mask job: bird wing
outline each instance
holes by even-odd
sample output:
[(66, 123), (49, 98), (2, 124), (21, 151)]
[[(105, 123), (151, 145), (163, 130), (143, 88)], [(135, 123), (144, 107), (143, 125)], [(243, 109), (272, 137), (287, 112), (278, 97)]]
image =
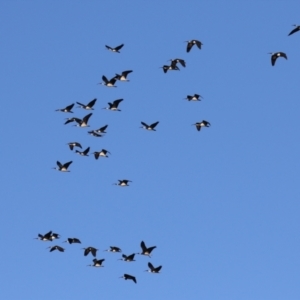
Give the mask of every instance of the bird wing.
[(122, 44), (116, 47), (115, 48), (116, 51), (120, 50), (124, 45), (125, 44)]
[(81, 120), (84, 121), (86, 124), (93, 113), (91, 113), (87, 115)]
[(56, 246), (57, 250), (61, 251), (59, 252), (64, 252), (64, 248), (60, 247), (61, 246)]
[(62, 168), (63, 165), (58, 161), (57, 162), (57, 166), (60, 168)]
[(147, 249), (147, 248), (143, 240), (140, 245), (144, 253), (146, 251)]
[(96, 253), (97, 249), (93, 248), (92, 247), (91, 252), (94, 257), (96, 257)]
[(82, 148), (81, 144), (77, 142), (75, 142), (75, 146), (80, 147), (78, 148)]
[(105, 45), (106, 48), (110, 50), (111, 50), (113, 49), (109, 46)]
[(142, 125), (146, 127), (149, 127), (146, 123), (142, 122), (141, 123)]
[(123, 99), (118, 99), (114, 101), (113, 100), (113, 104), (116, 108), (119, 104), (119, 103), (123, 101)]
[(102, 132), (104, 132), (108, 126), (109, 125), (106, 125), (104, 126), (99, 129), (98, 130)]
[(294, 28), (288, 35), (289, 36), (296, 32), (300, 30), (300, 26), (298, 26)]
[(87, 106), (81, 103), (77, 102), (75, 103), (79, 104), (81, 107), (85, 107)]
[(74, 103), (70, 105), (65, 108), (67, 110), (71, 110), (73, 108), (74, 104)]
[(136, 283), (137, 283), (136, 278), (133, 276), (131, 276), (131, 279)]
[(114, 77), (112, 79), (111, 78), (109, 82), (113, 85), (114, 85), (117, 79)]
[(150, 254), (154, 248), (155, 250), (156, 246), (151, 246), (153, 247), (149, 247), (147, 250)]
[(102, 79), (107, 85), (108, 81), (108, 80), (103, 74)]
[(179, 63), (184, 67), (186, 67), (185, 61), (182, 59), (178, 59)]
[(155, 270), (157, 272), (159, 272), (161, 270), (162, 266), (158, 266), (160, 267), (156, 267)]
[(133, 260), (135, 255), (135, 253), (132, 254), (126, 257), (126, 259)]
[(70, 151), (71, 150), (73, 150), (74, 146), (73, 144), (69, 144)]
[(195, 42), (199, 49), (201, 49), (201, 47), (202, 43), (199, 41), (195, 40)]
[(86, 154), (84, 155), (88, 154), (88, 153), (90, 149), (90, 147), (87, 148), (87, 149), (83, 151), (83, 154)]
[(94, 155), (95, 159), (97, 160), (99, 157), (99, 152), (95, 152)]
[(72, 162), (73, 161), (70, 161), (66, 163), (62, 166), (65, 167), (67, 169), (69, 167)]
[(199, 132), (201, 129), (201, 125), (200, 124), (196, 124), (196, 127)]
[(94, 99), (87, 104), (86, 106), (90, 107), (94, 106), (95, 103), (97, 99), (96, 98)]
[(150, 126), (153, 130), (157, 125), (159, 122), (160, 121), (156, 122), (150, 125)]
[(91, 250), (89, 249), (91, 248), (86, 248), (84, 252), (84, 256), (87, 256)]
[(78, 239), (76, 238), (73, 238), (73, 243), (80, 243), (82, 242)]
[(287, 57), (286, 53), (282, 52), (280, 52), (280, 56), (285, 58), (286, 60), (287, 58)]
[(154, 266), (150, 263), (152, 262), (148, 262), (148, 266), (152, 271), (154, 268)]
[(275, 54), (274, 53), (271, 57), (271, 62), (272, 66), (274, 66), (277, 58), (277, 55)]
[(122, 74), (123, 75), (126, 77), (129, 73), (134, 72), (131, 70), (127, 70), (129, 71), (123, 71)]
[(193, 43), (189, 42), (188, 42), (186, 51), (189, 52), (190, 52), (191, 48), (193, 47)]

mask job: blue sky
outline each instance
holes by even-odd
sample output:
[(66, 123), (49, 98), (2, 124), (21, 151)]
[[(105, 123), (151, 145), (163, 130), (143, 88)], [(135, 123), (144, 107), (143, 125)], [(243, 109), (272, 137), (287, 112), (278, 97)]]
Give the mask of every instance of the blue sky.
[[(90, 1), (86, 3), (78, 1), (0, 1), (1, 46), (0, 95), (2, 100), (1, 211), (2, 244), (1, 251), (2, 286), (0, 294), (3, 299), (92, 299), (100, 297), (126, 299), (232, 299), (300, 299), (299, 186), (299, 106), (300, 32), (288, 37), (293, 24), (299, 24), (299, 3), (294, 1), (181, 1), (146, 2), (118, 0), (111, 2)], [(87, 103), (94, 98), (98, 98), (89, 124), (93, 130), (108, 124), (107, 133), (104, 138), (94, 138), (87, 134), (87, 129), (62, 124), (69, 115), (54, 110), (76, 102)], [(139, 255), (133, 263), (117, 261), (120, 255), (101, 251), (113, 245), (121, 247), (125, 254), (139, 252), (142, 239), (149, 246), (157, 246), (151, 259)], [(79, 141), (84, 149), (90, 145), (92, 152), (107, 148), (112, 155), (108, 158), (81, 157), (71, 152), (66, 144), (73, 141)], [(103, 74), (109, 78), (125, 70), (134, 70), (129, 76), (130, 82), (117, 82), (117, 89), (98, 85)], [(90, 246), (99, 248), (97, 258), (105, 258), (104, 268), (87, 268), (93, 257), (84, 257), (81, 248)], [(172, 57), (186, 60), (187, 67), (164, 74), (161, 68)], [(62, 237), (53, 243), (34, 240), (38, 233), (45, 233), (51, 229)], [(101, 109), (109, 102), (120, 98), (125, 99), (120, 105), (121, 113)], [(58, 160), (62, 162), (73, 161), (68, 174), (52, 170)], [(272, 68), (268, 52), (285, 51), (289, 60), (279, 58)], [(203, 43), (202, 50), (194, 48), (186, 54), (186, 40), (197, 39)], [(163, 266), (161, 274), (146, 274), (147, 262)], [(140, 129), (141, 122), (152, 123), (159, 121), (156, 133)], [(211, 127), (197, 131), (191, 124), (204, 120), (211, 122)], [(200, 102), (189, 102), (182, 99), (196, 92), (205, 98)], [(112, 185), (119, 179), (132, 179), (130, 187), (123, 188)], [(50, 252), (45, 248), (56, 244), (65, 246), (65, 253)], [(115, 46), (125, 43), (119, 55), (106, 50), (105, 45)], [(61, 244), (67, 237), (78, 237), (83, 245)], [(117, 279), (125, 273), (135, 275), (138, 283)], [(73, 116), (81, 118), (90, 112), (75, 107)]]

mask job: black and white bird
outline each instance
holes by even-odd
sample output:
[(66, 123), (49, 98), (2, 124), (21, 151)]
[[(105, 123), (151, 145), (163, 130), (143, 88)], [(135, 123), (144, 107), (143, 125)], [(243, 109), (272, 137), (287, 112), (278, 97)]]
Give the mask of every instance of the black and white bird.
[(150, 131), (156, 131), (155, 127), (158, 125), (159, 121), (156, 122), (150, 125), (145, 124), (147, 123), (142, 122), (140, 123), (144, 126), (140, 127)]
[(145, 271), (152, 273), (159, 273), (162, 267), (162, 266), (155, 267), (150, 263), (152, 262), (148, 262), (148, 265), (149, 269)]
[(113, 103), (108, 102), (110, 103), (108, 103), (109, 107), (103, 108), (104, 109), (115, 111), (120, 111), (122, 110), (118, 109), (118, 105), (121, 104), (119, 103), (123, 101), (123, 99), (118, 99), (114, 101), (113, 102)]
[(93, 260), (93, 264), (88, 265), (86, 266), (99, 267), (104, 267), (102, 264), (104, 260), (105, 262), (105, 259), (103, 259), (97, 260), (96, 258), (94, 259)]
[(128, 255), (122, 254), (122, 258), (121, 258), (117, 260), (122, 260), (126, 262), (130, 262), (135, 261), (134, 259), (135, 253), (132, 254), (127, 256)]
[(48, 249), (51, 248), (50, 251), (51, 252), (55, 250), (57, 250), (61, 252), (64, 252), (65, 250), (65, 249), (61, 247), (56, 245), (57, 246), (49, 247), (48, 248)]
[(122, 252), (120, 248), (115, 246), (110, 246), (110, 249), (104, 250), (105, 251), (109, 252), (118, 253)]
[(287, 59), (287, 57), (286, 53), (282, 52), (277, 52), (273, 53), (268, 53), (271, 54), (271, 62), (272, 66), (274, 66), (277, 59), (277, 58), (282, 57), (286, 59)]
[(198, 94), (194, 94), (193, 96), (191, 95), (187, 95), (187, 97), (185, 99), (189, 101), (201, 101), (200, 97), (201, 98), (204, 98), (202, 96)]
[(120, 53), (120, 51), (119, 50), (125, 45), (123, 44), (120, 45), (114, 48), (109, 46), (105, 45), (106, 48), (111, 51), (114, 52)]
[(119, 182), (118, 183), (114, 183), (114, 185), (123, 186), (121, 187), (129, 186), (128, 183), (133, 181), (129, 180), (125, 180), (127, 179), (123, 180), (118, 180)]
[(77, 142), (71, 142), (66, 145), (69, 145), (70, 150), (73, 150), (75, 146), (76, 147), (82, 148), (81, 144)]
[(66, 120), (64, 124), (65, 124), (65, 125), (70, 123), (73, 122), (80, 122), (81, 120), (81, 119), (74, 117), (70, 118), (66, 118), (67, 122)]
[(96, 130), (94, 130), (94, 132), (99, 133), (106, 133), (106, 131), (105, 131), (108, 126), (109, 125), (106, 125)]
[(163, 69), (164, 73), (167, 73), (167, 71), (172, 70), (181, 70), (176, 66), (178, 65), (174, 65), (170, 64), (172, 65), (167, 66), (169, 65), (165, 65), (161, 67), (159, 67)]
[(90, 131), (88, 131), (88, 135), (89, 134), (95, 137), (101, 137), (103, 136), (99, 134), (94, 130)]
[(104, 157), (108, 158), (109, 156), (108, 157), (107, 153), (111, 154), (110, 152), (104, 149), (102, 149), (102, 150), (98, 152), (95, 152), (93, 153), (96, 160), (97, 159), (100, 157)]
[(202, 127), (210, 127), (211, 124), (207, 121), (204, 120), (200, 122), (197, 122), (194, 124), (191, 125), (195, 125), (197, 130), (200, 131)]
[(78, 124), (73, 126), (82, 127), (89, 127), (88, 122), (89, 118), (91, 117), (92, 113), (91, 113), (87, 115), (82, 119), (77, 118), (73, 117), (75, 118), (68, 118), (66, 122), (64, 123), (65, 125), (72, 122), (78, 122), (76, 123)]
[(60, 235), (56, 233), (51, 233), (50, 240), (52, 241), (56, 239), (59, 239), (60, 237)]
[(137, 283), (136, 278), (134, 276), (127, 274), (125, 274), (121, 277), (119, 278), (124, 278), (126, 280), (132, 280), (136, 283)]
[(80, 105), (79, 106), (79, 107), (84, 109), (87, 110), (93, 110), (93, 106), (94, 106), (97, 100), (96, 98), (95, 98), (86, 105), (82, 104), (83, 103), (75, 102)]
[(82, 248), (86, 251), (84, 251), (84, 256), (87, 256), (90, 252), (95, 258), (96, 256), (96, 252), (99, 250), (93, 247), (88, 247), (86, 248)]
[(57, 160), (57, 165), (58, 167), (52, 169), (55, 169), (62, 172), (70, 172), (68, 169), (68, 168), (72, 162), (73, 161), (70, 161), (64, 164), (62, 164), (58, 161)]
[(292, 25), (296, 27), (287, 35), (289, 36), (299, 31), (300, 29), (300, 25)]
[(60, 109), (56, 109), (56, 111), (59, 111), (69, 113), (74, 113), (71, 111), (74, 105), (74, 103), (70, 105), (65, 107), (65, 108)]
[(120, 74), (122, 75), (116, 74), (115, 78), (120, 81), (127, 81), (127, 82), (130, 80), (127, 80), (127, 75), (132, 72), (134, 71), (131, 70), (127, 70), (129, 71), (124, 71)]
[(189, 52), (190, 52), (191, 48), (195, 45), (197, 45), (197, 46), (200, 50), (202, 45), (203, 45), (200, 41), (196, 40), (192, 40), (188, 41), (185, 42), (187, 42), (187, 46), (186, 51)]
[(103, 75), (102, 78), (103, 82), (98, 84), (104, 85), (108, 87), (117, 87), (114, 85), (117, 79), (114, 77), (109, 80)]
[(151, 257), (150, 255), (152, 251), (157, 247), (155, 246), (149, 247), (147, 248), (144, 242), (143, 240), (140, 245), (142, 249), (142, 252), (137, 254), (148, 256)]
[(42, 241), (52, 241), (51, 237), (52, 233), (52, 231), (49, 231), (49, 232), (43, 235), (42, 234), (38, 234), (38, 237), (34, 239), (38, 239)]
[(177, 59), (173, 59), (169, 60), (171, 61), (171, 65), (174, 69), (176, 67), (179, 62), (183, 67), (186, 67), (186, 64), (184, 60), (182, 59), (175, 58)]
[(82, 152), (77, 150), (74, 152), (82, 156), (89, 156), (88, 153), (90, 149), (90, 147), (87, 148), (83, 151)]
[(68, 244), (79, 243), (81, 244), (81, 241), (77, 238), (69, 238), (65, 241), (64, 242), (70, 243)]

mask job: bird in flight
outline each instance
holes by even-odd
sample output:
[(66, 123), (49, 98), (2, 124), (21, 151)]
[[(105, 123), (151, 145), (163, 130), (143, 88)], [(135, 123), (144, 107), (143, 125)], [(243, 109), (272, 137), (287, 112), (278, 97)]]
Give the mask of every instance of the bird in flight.
[(271, 54), (271, 62), (272, 66), (274, 66), (276, 62), (277, 58), (282, 57), (286, 59), (287, 59), (287, 55), (283, 52), (277, 52), (273, 53), (268, 53)]
[(119, 50), (125, 45), (123, 44), (120, 45), (114, 48), (109, 46), (105, 45), (106, 48), (111, 51), (114, 52), (120, 53), (120, 51)]
[(203, 45), (200, 41), (196, 40), (189, 40), (191, 41), (186, 41), (187, 43), (187, 47), (186, 51), (189, 52), (190, 52), (190, 51), (194, 45), (198, 45), (197, 46), (200, 50), (202, 45)]

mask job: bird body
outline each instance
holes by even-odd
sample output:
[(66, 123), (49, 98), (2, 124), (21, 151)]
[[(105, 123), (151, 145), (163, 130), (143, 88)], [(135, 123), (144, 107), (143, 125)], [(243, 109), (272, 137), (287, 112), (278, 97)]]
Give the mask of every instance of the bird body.
[(97, 260), (96, 258), (94, 259), (93, 260), (93, 264), (92, 265), (88, 265), (88, 266), (97, 267), (104, 267), (102, 264), (104, 260), (105, 262), (105, 259), (103, 259)]
[(135, 253), (132, 254), (127, 256), (128, 255), (122, 254), (122, 258), (118, 260), (122, 260), (126, 262), (130, 262), (135, 261), (134, 259)]
[(121, 277), (119, 278), (124, 278), (126, 280), (131, 280), (136, 283), (137, 283), (136, 278), (134, 276), (127, 274), (125, 274)]
[(110, 156), (107, 156), (107, 153), (111, 154), (110, 153), (110, 152), (104, 149), (100, 150), (102, 151), (96, 152), (93, 153), (95, 157), (95, 159), (98, 159), (100, 157), (107, 157), (107, 158)]
[(128, 180), (124, 179), (126, 180), (117, 180), (120, 182), (114, 184), (117, 185), (124, 187), (125, 186), (129, 186), (128, 183), (133, 181)]
[(49, 231), (49, 232), (43, 235), (42, 234), (38, 234), (38, 237), (34, 239), (38, 239), (42, 241), (52, 241), (51, 237), (52, 233), (52, 231)]
[(104, 251), (112, 252), (116, 253), (117, 252), (122, 252), (120, 248), (115, 246), (110, 246), (110, 249)]
[(162, 67), (161, 68), (163, 69), (164, 73), (167, 73), (168, 70), (180, 70), (175, 63), (175, 66), (174, 64), (172, 65), (173, 64), (169, 65), (171, 66), (165, 65)]
[(117, 87), (114, 85), (117, 79), (114, 77), (113, 78), (109, 80), (103, 75), (102, 78), (103, 82), (99, 84), (104, 85), (108, 87)]
[(184, 99), (187, 99), (189, 101), (201, 101), (200, 97), (201, 99), (201, 97), (204, 98), (202, 96), (198, 94), (194, 94), (193, 96), (191, 95), (186, 95), (188, 96)]
[(77, 238), (69, 238), (64, 242), (68, 242), (70, 244), (77, 243), (81, 243), (81, 241)]

